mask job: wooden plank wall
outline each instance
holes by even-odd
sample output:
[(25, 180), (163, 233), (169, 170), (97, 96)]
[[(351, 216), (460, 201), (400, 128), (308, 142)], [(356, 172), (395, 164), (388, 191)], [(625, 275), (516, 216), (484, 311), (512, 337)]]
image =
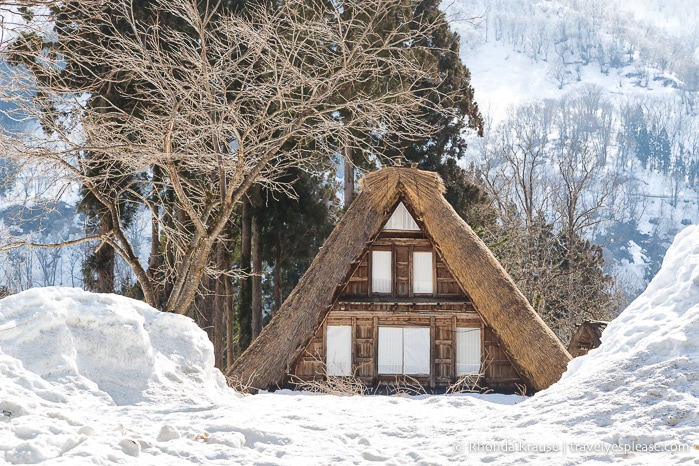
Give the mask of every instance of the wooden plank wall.
[[(412, 251), (432, 251), (432, 249), (425, 247), (423, 243), (419, 243), (419, 247), (417, 244), (401, 246), (397, 245), (391, 246), (385, 245), (374, 249), (381, 250), (391, 250), (393, 254), (394, 279), (392, 296), (403, 297), (412, 297)], [(366, 252), (360, 260), (342, 292), (341, 297), (352, 297), (369, 296), (370, 264), (370, 252)], [(466, 297), (439, 254), (434, 254), (435, 280), (435, 296), (444, 297)]]
[[(324, 330), (327, 325), (348, 325), (352, 327), (352, 354), (354, 375), (367, 385), (374, 386), (380, 383), (395, 380), (395, 376), (380, 376), (376, 373), (378, 348), (378, 326), (429, 327), (431, 336), (431, 373), (429, 377), (417, 378), (419, 382), (431, 387), (448, 386), (456, 381), (456, 327), (482, 328), (482, 356), (485, 379), (481, 385), (496, 388), (516, 389), (516, 384), (523, 383), (500, 344), (494, 332), (489, 328), (484, 326), (479, 316), (473, 311), (446, 309), (437, 310), (425, 305), (422, 311), (401, 312), (392, 310), (396, 304), (356, 303), (338, 303), (328, 316), (323, 325), (318, 329), (292, 371), (293, 375), (303, 380), (322, 379), (324, 375), (325, 350), (324, 341)], [(442, 304), (442, 308), (464, 306), (460, 304), (446, 305)]]

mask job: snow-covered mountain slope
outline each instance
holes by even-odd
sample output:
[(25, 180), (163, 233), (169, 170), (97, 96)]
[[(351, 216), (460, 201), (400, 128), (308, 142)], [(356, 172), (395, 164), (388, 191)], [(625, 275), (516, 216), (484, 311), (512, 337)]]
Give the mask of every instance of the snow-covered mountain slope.
[(699, 378), (699, 251), (699, 227), (692, 225), (679, 234), (667, 254), (662, 269), (645, 292), (605, 329), (601, 347), (572, 362), (560, 382), (528, 399), (515, 395), (332, 396), (285, 392), (241, 396), (223, 385), (223, 377), (213, 366), (212, 347), (203, 331), (186, 317), (161, 313), (137, 301), (115, 295), (97, 295), (74, 289), (37, 288), (0, 300), (0, 460), (12, 464), (131, 464), (135, 465), (238, 464), (298, 465), (303, 464), (545, 464), (550, 465), (627, 464), (631, 465), (694, 464), (699, 460)]
[[(588, 238), (605, 247), (607, 260), (631, 295), (638, 294), (657, 271), (672, 237), (686, 225), (699, 223), (699, 32), (699, 3), (689, 0), (545, 0), (458, 0), (441, 4), (453, 28), (460, 34), (462, 59), (471, 72), (476, 99), (487, 123), (486, 139), (517, 118), (516, 109), (529, 105), (558, 109), (560, 114), (570, 113), (570, 102), (587, 100), (588, 111), (602, 120), (609, 132), (602, 141), (606, 168), (603, 176), (614, 177), (616, 189), (624, 195), (614, 198), (613, 212), (600, 225), (585, 232)], [(483, 146), (489, 143), (474, 139), (467, 163), (483, 164)], [(595, 150), (600, 150), (599, 135), (595, 141)], [(562, 137), (553, 130), (549, 138)]]

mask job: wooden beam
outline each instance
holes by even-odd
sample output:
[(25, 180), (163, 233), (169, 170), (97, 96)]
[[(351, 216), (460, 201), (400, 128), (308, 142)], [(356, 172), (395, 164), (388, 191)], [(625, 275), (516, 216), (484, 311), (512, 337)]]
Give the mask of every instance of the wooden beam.
[(427, 311), (423, 310), (407, 311), (356, 311), (330, 311), (327, 318), (349, 318), (355, 316), (360, 318), (371, 317), (393, 317), (397, 318), (402, 317), (406, 318), (433, 317), (447, 317), (450, 315), (457, 315), (462, 318), (470, 318), (475, 321), (480, 319), (477, 313), (473, 312), (445, 311)]
[(352, 375), (356, 375), (355, 371), (356, 372), (358, 367), (356, 363), (356, 330), (357, 326), (356, 324), (357, 318), (352, 316), (351, 333), (351, 371)]
[[(323, 367), (325, 367), (325, 372), (327, 373), (327, 318), (323, 320), (322, 329), (322, 346), (321, 355), (322, 359)], [(311, 339), (311, 343), (312, 341), (314, 339)], [(327, 374), (322, 374), (326, 376)]]

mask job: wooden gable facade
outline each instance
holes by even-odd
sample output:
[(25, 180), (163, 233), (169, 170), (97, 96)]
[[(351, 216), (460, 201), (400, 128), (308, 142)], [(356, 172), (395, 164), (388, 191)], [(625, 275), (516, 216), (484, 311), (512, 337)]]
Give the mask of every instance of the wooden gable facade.
[(484, 323), (468, 294), (461, 287), (423, 229), (400, 200), (384, 228), (359, 259), (337, 300), (293, 367), (289, 380), (306, 380), (321, 379), (327, 376), (353, 376), (369, 386), (399, 383), (405, 376), (427, 388), (448, 387), (464, 377), (469, 377), (469, 385), (501, 391), (515, 391), (526, 385), (502, 347), (494, 331)]
[(536, 313), (488, 248), (443, 198), (444, 186), (438, 174), (410, 168), (392, 167), (368, 174), (363, 178), (361, 191), (337, 225), (300, 281), (258, 337), (227, 371), (230, 384), (259, 389), (273, 389), (294, 380), (316, 379), (331, 376), (355, 376), (370, 386), (410, 377), (427, 387), (445, 387), (464, 376), (477, 380), (480, 386), (509, 392), (522, 383), (534, 391), (543, 389), (557, 381), (565, 370), (570, 356), (557, 338)]

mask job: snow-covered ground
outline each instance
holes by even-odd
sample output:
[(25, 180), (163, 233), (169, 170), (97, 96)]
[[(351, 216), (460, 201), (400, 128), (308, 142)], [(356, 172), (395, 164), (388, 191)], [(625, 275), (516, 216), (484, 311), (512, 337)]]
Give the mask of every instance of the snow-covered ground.
[(514, 395), (380, 396), (344, 397), (281, 392), (242, 397), (226, 386), (222, 374), (213, 368), (213, 350), (204, 333), (187, 317), (161, 313), (125, 297), (93, 294), (70, 288), (33, 289), (1, 300), (0, 308), (0, 460), (12, 464), (129, 464), (158, 465), (205, 464), (496, 464), (699, 464), (699, 226), (682, 230), (668, 252), (660, 272), (645, 291), (605, 330), (602, 347), (573, 362), (560, 382), (529, 399)]

